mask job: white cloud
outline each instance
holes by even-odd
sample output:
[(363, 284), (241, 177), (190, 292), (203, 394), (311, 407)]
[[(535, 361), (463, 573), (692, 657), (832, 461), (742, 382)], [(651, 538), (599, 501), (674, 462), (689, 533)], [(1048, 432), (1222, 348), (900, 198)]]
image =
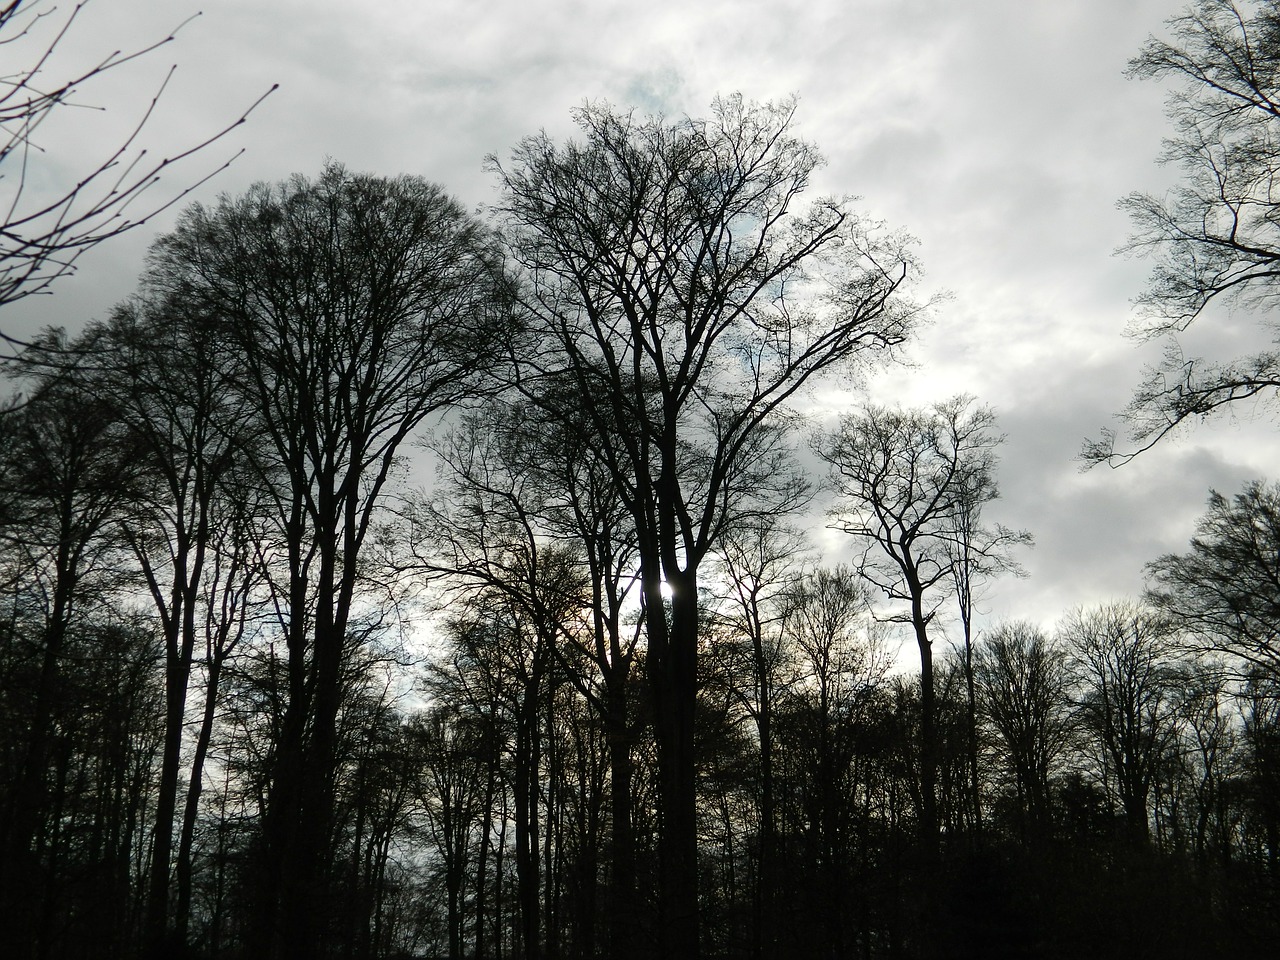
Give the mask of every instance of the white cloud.
[[(335, 0), (224, 0), (182, 31), (177, 41), (94, 92), (110, 110), (48, 132), (46, 178), (72, 177), (80, 159), (97, 156), (149, 96), (171, 61), (181, 65), (150, 132), (160, 151), (188, 142), (228, 121), (275, 81), (282, 85), (216, 157), (245, 146), (247, 153), (196, 196), (206, 201), (259, 180), (317, 171), (327, 156), (364, 170), (418, 173), (441, 182), (471, 205), (491, 199), (493, 186), (481, 160), (544, 128), (555, 136), (572, 135), (571, 107), (601, 96), (643, 110), (700, 113), (716, 94), (738, 90), (758, 99), (800, 94), (800, 127), (830, 158), (817, 186), (823, 192), (859, 194), (863, 209), (919, 236), (930, 289), (953, 292), (912, 351), (919, 366), (873, 379), (877, 400), (924, 403), (966, 390), (995, 405), (1009, 434), (1004, 456), (1002, 519), (1038, 534), (1028, 580), (999, 587), (988, 604), (994, 613), (1048, 617), (1063, 606), (1139, 588), (1142, 564), (1187, 535), (1211, 484), (1232, 491), (1254, 474), (1280, 476), (1268, 414), (1255, 426), (1213, 425), (1122, 470), (1078, 475), (1075, 452), (1126, 400), (1146, 354), (1121, 337), (1147, 265), (1111, 256), (1129, 229), (1114, 202), (1132, 189), (1159, 188), (1177, 173), (1153, 165), (1165, 127), (1160, 86), (1123, 79), (1125, 62), (1184, 0), (1082, 0), (1053, 4), (1008, 0), (859, 0), (855, 2), (535, 2), (339, 3)], [(53, 297), (7, 309), (4, 329), (22, 334), (51, 321), (75, 327), (130, 292), (152, 229), (99, 250)], [(72, 59), (155, 39), (198, 8), (192, 1), (97, 0), (63, 53)], [(1252, 326), (1245, 321), (1223, 349), (1251, 343)]]

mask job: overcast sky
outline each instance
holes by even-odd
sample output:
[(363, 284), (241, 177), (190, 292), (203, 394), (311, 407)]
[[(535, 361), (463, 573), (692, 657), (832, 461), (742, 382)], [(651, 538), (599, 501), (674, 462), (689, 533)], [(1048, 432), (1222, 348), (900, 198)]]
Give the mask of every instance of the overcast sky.
[[(223, 144), (168, 179), (171, 191), (243, 146), (245, 153), (192, 198), (206, 200), (296, 172), (315, 175), (327, 157), (364, 172), (418, 174), (441, 183), (470, 206), (492, 200), (493, 181), (481, 168), (486, 154), (505, 155), (522, 136), (544, 129), (559, 137), (573, 134), (570, 110), (590, 98), (669, 114), (701, 115), (717, 92), (764, 100), (798, 94), (800, 131), (827, 155), (819, 191), (858, 195), (861, 210), (919, 237), (926, 293), (950, 293), (910, 351), (914, 366), (877, 375), (868, 386), (877, 403), (925, 404), (967, 391), (995, 408), (1005, 434), (996, 519), (1032, 531), (1038, 544), (1022, 558), (1030, 576), (995, 584), (985, 605), (991, 618), (1026, 617), (1048, 623), (1071, 607), (1140, 593), (1144, 562), (1185, 546), (1211, 487), (1232, 494), (1251, 478), (1280, 478), (1271, 419), (1227, 418), (1187, 432), (1122, 469), (1081, 472), (1076, 457), (1083, 440), (1108, 425), (1157, 351), (1122, 336), (1150, 266), (1114, 254), (1130, 229), (1116, 199), (1135, 189), (1159, 192), (1177, 173), (1155, 165), (1166, 123), (1161, 86), (1123, 77), (1126, 61), (1184, 5), (1180, 0), (801, 0), (676, 2), (403, 0), (219, 0), (162, 49), (81, 94), (81, 103), (108, 109), (69, 111), (42, 130), (37, 185), (69, 184), (137, 118), (172, 62), (179, 67), (144, 138), (154, 152), (169, 153), (224, 125), (275, 82), (281, 87)], [(54, 294), (6, 308), (0, 323), (18, 335), (50, 322), (74, 329), (131, 292), (149, 241), (173, 220), (167, 216), (93, 254)], [(69, 64), (159, 39), (200, 7), (189, 0), (94, 0), (58, 52)], [(1219, 317), (1194, 337), (1194, 348), (1229, 355), (1255, 335), (1248, 317)]]

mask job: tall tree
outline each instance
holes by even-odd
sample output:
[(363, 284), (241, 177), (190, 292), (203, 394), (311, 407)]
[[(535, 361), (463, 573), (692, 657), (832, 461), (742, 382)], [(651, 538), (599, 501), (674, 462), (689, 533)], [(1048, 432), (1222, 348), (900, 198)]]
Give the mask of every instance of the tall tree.
[(974, 616), (977, 604), (990, 580), (1002, 573), (1025, 574), (1011, 555), (1012, 547), (1032, 545), (1033, 539), (1028, 531), (1010, 529), (999, 524), (984, 526), (982, 515), (983, 505), (999, 497), (993, 468), (974, 472), (969, 479), (972, 488), (963, 492), (959, 506), (952, 519), (953, 531), (948, 547), (962, 640), (960, 663), (965, 679), (969, 814), (977, 833), (983, 830), (979, 753), (977, 693), (974, 669)]
[(1172, 629), (1168, 621), (1151, 611), (1131, 603), (1119, 602), (1073, 613), (1061, 627), (1061, 636), (1069, 647), (1081, 685), (1080, 710), (1083, 723), (1092, 736), (1104, 782), (1119, 801), (1129, 838), (1145, 844), (1150, 834), (1150, 793), (1174, 730), (1177, 679), (1173, 671)]
[(352, 174), (332, 164), (314, 181), (298, 176), (278, 186), (258, 185), (241, 198), (224, 197), (213, 210), (195, 205), (152, 250), (146, 287), (214, 321), (231, 348), (227, 380), (265, 438), (251, 453), (270, 502), (281, 564), (278, 600), (287, 651), (287, 696), (280, 741), (276, 748), (264, 825), (265, 867), (255, 948), (265, 956), (323, 957), (329, 891), (336, 741), (348, 634), (360, 580), (361, 554), (404, 439), (430, 414), (479, 390), (497, 345), (508, 340), (502, 271), (489, 239), (473, 218), (437, 187), (417, 178), (386, 179)]
[[(39, 659), (24, 699), (29, 703), (20, 765), (8, 791), (0, 835), (0, 899), (9, 906), (16, 923), (9, 937), (20, 957), (34, 956), (43, 933), (34, 926), (38, 913), (33, 902), (45, 893), (40, 882), (40, 822), (46, 808), (55, 715), (59, 712), (68, 642), (78, 621), (100, 604), (118, 572), (121, 543), (110, 534), (129, 495), (135, 460), (112, 403), (97, 386), (94, 373), (72, 363), (63, 366), (35, 365), (26, 402), (5, 415), (4, 443), (0, 445), (0, 542), (14, 560), (14, 586), (35, 614), (28, 622)], [(79, 354), (78, 343), (54, 330), (27, 351), (63, 356)]]
[(139, 297), (117, 308), (111, 323), (91, 327), (97, 364), (104, 367), (100, 388), (110, 396), (138, 458), (139, 482), (128, 509), (120, 516), (122, 532), (137, 560), (160, 622), (165, 651), (165, 740), (152, 836), (152, 864), (147, 914), (149, 949), (159, 956), (174, 952), (168, 941), (172, 855), (188, 691), (202, 623), (199, 607), (205, 596), (206, 565), (213, 565), (218, 522), (233, 522), (238, 510), (219, 509), (225, 497), (224, 480), (238, 454), (243, 461), (248, 429), (246, 419), (229, 407), (227, 344), (208, 317), (183, 305)]
[(232, 485), (224, 474), (222, 484), (242, 494), (218, 497), (216, 517), (210, 524), (212, 535), (207, 548), (211, 556), (201, 579), (203, 589), (197, 605), (202, 614), (196, 638), (203, 647), (203, 698), (200, 719), (192, 749), (174, 871), (173, 943), (186, 944), (192, 912), (195, 838), (204, 788), (205, 766), (213, 740), (215, 724), (224, 695), (222, 680), (233, 660), (233, 656), (254, 621), (262, 618), (264, 569), (259, 532), (261, 513), (253, 497), (259, 492), (242, 472), (239, 483)]
[(1280, 687), (1271, 679), (1260, 677), (1250, 681), (1243, 689), (1243, 732), (1249, 777), (1246, 787), (1248, 805), (1251, 809), (1252, 831), (1259, 835), (1272, 880), (1280, 880)]
[(1236, 742), (1239, 716), (1231, 707), (1234, 697), (1226, 673), (1207, 663), (1194, 661), (1188, 665), (1176, 695), (1178, 739), (1171, 759), (1180, 792), (1187, 794), (1187, 801), (1180, 804), (1183, 819), (1173, 823), (1171, 832), (1178, 843), (1188, 833), (1197, 863), (1203, 870), (1213, 858), (1223, 864), (1231, 859), (1237, 812), (1230, 809), (1233, 790), (1227, 785), (1240, 771), (1236, 758), (1243, 753)]
[(795, 104), (755, 105), (733, 97), (716, 101), (709, 119), (642, 119), (593, 104), (575, 114), (584, 140), (558, 145), (544, 134), (521, 142), (508, 167), (491, 160), (504, 192), (497, 208), (513, 257), (525, 271), (523, 302), (542, 341), (520, 364), (516, 382), (526, 399), (567, 420), (587, 414), (594, 458), (608, 466), (636, 532), (662, 792), (661, 905), (665, 956), (691, 959), (699, 954), (694, 726), (699, 628), (698, 574), (719, 533), (736, 517), (751, 511), (751, 491), (769, 483), (767, 428), (806, 381), (822, 370), (903, 341), (916, 311), (898, 296), (915, 265), (902, 239), (882, 236), (834, 200), (821, 199), (803, 208), (800, 200), (821, 157), (791, 131)]
[(829, 464), (838, 499), (832, 513), (834, 525), (863, 543), (862, 573), (891, 601), (906, 605), (888, 615), (911, 626), (921, 663), (920, 763), (921, 767), (921, 837), (927, 847), (936, 848), (939, 835), (936, 782), (939, 759), (931, 625), (954, 588), (953, 563), (959, 538), (966, 527), (962, 516), (996, 495), (993, 475), (999, 435), (994, 433), (994, 414), (963, 395), (925, 410), (895, 410), (871, 406), (861, 413), (843, 418), (832, 436), (817, 439), (815, 450)]
[(490, 825), (483, 817), (486, 772), (483, 767), (487, 751), (483, 739), (492, 734), (485, 729), (483, 718), (465, 712), (465, 704), (444, 702), (430, 708), (425, 714), (415, 717), (408, 729), (408, 735), (422, 753), (422, 768), (419, 800), (429, 836), (436, 848), (443, 868), (446, 900), (448, 953), (451, 960), (460, 960), (464, 956), (463, 943), (464, 918), (463, 903), (468, 867), (474, 856), (473, 839), (477, 831), (487, 831)]
[(853, 731), (889, 670), (890, 660), (883, 642), (883, 626), (875, 623), (865, 583), (848, 567), (814, 570), (790, 586), (786, 599), (783, 633), (796, 669), (795, 685), (787, 699), (787, 723), (805, 746), (789, 748), (803, 759), (800, 793), (806, 796), (802, 819), (807, 863), (805, 871), (813, 885), (806, 895), (817, 905), (813, 933), (820, 952), (843, 957), (852, 950), (848, 897), (854, 865), (849, 848), (849, 816), (853, 791), (850, 779), (856, 735)]
[(1043, 839), (1051, 822), (1050, 777), (1062, 760), (1070, 742), (1069, 678), (1065, 653), (1037, 627), (1024, 621), (1006, 622), (987, 634), (974, 659), (973, 669), (979, 694), (981, 716), (999, 747), (996, 761), (1014, 792), (1018, 833), (1025, 841)]
[(635, 535), (609, 470), (594, 458), (592, 445), (584, 439), (585, 417), (572, 427), (533, 408), (491, 402), (484, 418), (468, 418), (437, 448), (445, 465), (444, 504), (432, 510), (434, 531), (425, 536), (447, 555), (439, 568), (464, 581), (487, 583), (519, 604), (547, 638), (546, 650), (607, 727), (612, 835), (610, 949), (616, 960), (634, 951), (637, 942), (631, 800), (632, 753), (635, 736), (633, 666), (642, 618), (634, 616)]
[[(517, 643), (513, 673), (523, 691), (517, 712), (515, 766), (517, 864), (522, 890), (533, 871), (528, 842), (533, 790), (537, 783), (538, 724), (540, 703), (554, 696), (554, 675), (571, 680), (609, 726), (611, 762), (620, 779), (614, 788), (618, 819), (615, 839), (622, 841), (621, 883), (630, 888), (629, 736), (627, 675), (636, 638), (623, 635), (622, 605), (634, 576), (624, 569), (632, 552), (606, 476), (594, 469), (579, 440), (533, 412), (494, 403), (485, 419), (469, 416), (439, 449), (444, 469), (441, 506), (432, 509), (434, 534), (428, 536), (445, 555), (444, 561), (426, 561), (472, 591), (478, 585), (495, 599), (501, 596), (527, 628), (510, 633), (515, 641), (529, 633), (533, 642), (522, 657)], [(521, 898), (527, 956), (537, 948), (537, 884), (530, 882)], [(621, 923), (633, 912), (631, 899), (620, 902)], [(548, 953), (555, 929), (546, 927)], [(625, 951), (620, 935), (612, 938)]]

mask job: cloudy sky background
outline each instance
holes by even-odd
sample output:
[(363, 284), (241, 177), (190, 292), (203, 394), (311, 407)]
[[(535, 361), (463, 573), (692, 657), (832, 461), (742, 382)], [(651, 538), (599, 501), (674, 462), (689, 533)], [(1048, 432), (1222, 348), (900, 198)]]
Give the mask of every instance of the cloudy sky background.
[[(1038, 545), (1022, 557), (1028, 578), (997, 582), (984, 605), (991, 618), (1024, 617), (1049, 623), (1073, 606), (1140, 593), (1144, 562), (1185, 546), (1210, 488), (1233, 494), (1250, 478), (1280, 478), (1272, 416), (1230, 416), (1184, 433), (1122, 469), (1080, 470), (1077, 451), (1125, 405), (1142, 367), (1160, 354), (1123, 337), (1150, 265), (1114, 254), (1130, 230), (1115, 201), (1135, 188), (1160, 193), (1177, 173), (1157, 166), (1167, 88), (1122, 76), (1128, 59), (1184, 5), (1180, 0), (847, 0), (546, 2), (219, 0), (162, 49), (85, 89), (79, 102), (39, 131), (43, 154), (30, 185), (43, 190), (71, 184), (135, 122), (172, 62), (179, 67), (143, 138), (153, 152), (169, 154), (227, 123), (275, 82), (281, 86), (231, 137), (165, 179), (170, 194), (243, 147), (233, 165), (191, 197), (205, 201), (296, 172), (315, 175), (327, 157), (369, 173), (416, 173), (443, 184), (469, 206), (493, 200), (494, 183), (481, 164), (541, 128), (558, 137), (572, 136), (571, 109), (591, 98), (663, 113), (701, 115), (717, 92), (763, 100), (800, 95), (799, 130), (828, 156), (817, 191), (860, 196), (859, 209), (916, 235), (927, 274), (921, 294), (950, 293), (910, 351), (913, 367), (879, 373), (868, 386), (877, 403), (928, 404), (963, 390), (994, 406), (1007, 437), (1000, 474), (1003, 497), (990, 516), (1034, 533)], [(95, 252), (50, 295), (7, 307), (0, 319), (6, 333), (23, 335), (52, 322), (73, 330), (128, 296), (148, 243), (172, 221), (175, 211)], [(51, 71), (160, 39), (200, 7), (189, 0), (94, 0), (61, 46)], [(1191, 335), (1188, 349), (1225, 357), (1246, 349), (1258, 334), (1250, 316), (1217, 315)], [(848, 546), (831, 538), (832, 562)]]

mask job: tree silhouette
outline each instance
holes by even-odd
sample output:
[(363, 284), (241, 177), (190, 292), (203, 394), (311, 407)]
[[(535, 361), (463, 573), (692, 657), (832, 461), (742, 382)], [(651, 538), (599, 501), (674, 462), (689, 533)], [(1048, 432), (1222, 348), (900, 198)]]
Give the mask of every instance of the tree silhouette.
[(937, 847), (939, 832), (936, 778), (939, 759), (933, 648), (929, 630), (943, 601), (954, 590), (954, 564), (961, 538), (972, 535), (972, 511), (997, 495), (994, 481), (995, 449), (1001, 438), (993, 432), (994, 415), (963, 395), (927, 410), (895, 410), (869, 406), (863, 413), (843, 418), (833, 434), (815, 441), (816, 453), (829, 464), (838, 499), (832, 511), (833, 525), (860, 540), (863, 550), (860, 572), (889, 599), (907, 605), (889, 616), (911, 625), (921, 659), (921, 836), (926, 846)]
[[(1280, 141), (1280, 86), (1275, 66), (1280, 54), (1280, 12), (1274, 2), (1260, 3), (1253, 11), (1230, 0), (1200, 0), (1170, 22), (1173, 42), (1151, 38), (1128, 66), (1131, 77), (1174, 80), (1179, 85), (1167, 102), (1174, 133), (1166, 142), (1162, 161), (1180, 167), (1184, 180), (1165, 198), (1134, 192), (1122, 202), (1136, 226), (1127, 250), (1156, 259), (1148, 287), (1139, 300), (1143, 319), (1134, 329), (1140, 339), (1169, 341), (1162, 361), (1148, 371), (1122, 416), (1137, 453), (1149, 448), (1187, 420), (1202, 419), (1250, 397), (1272, 397), (1280, 382), (1280, 353), (1272, 347), (1224, 364), (1185, 355), (1176, 338), (1216, 303), (1223, 302), (1269, 310), (1280, 274), (1280, 221), (1273, 183)], [(1121, 463), (1136, 454), (1117, 450), (1115, 432), (1105, 430), (1101, 439), (1085, 444), (1086, 461)]]
[(1280, 551), (1280, 488), (1255, 481), (1230, 499), (1215, 491), (1210, 492), (1206, 513), (1199, 520), (1187, 554), (1166, 554), (1147, 564), (1150, 586), (1147, 596), (1153, 606), (1171, 619), (1199, 647), (1229, 655), (1243, 677), (1256, 672), (1280, 680)]
[(388, 179), (354, 175), (332, 164), (314, 182), (299, 176), (278, 186), (259, 185), (241, 198), (224, 198), (214, 210), (194, 206), (153, 249), (146, 283), (152, 292), (216, 324), (229, 367), (224, 378), (261, 439), (245, 450), (269, 504), (280, 573), (274, 582), (287, 654), (287, 698), (264, 824), (265, 868), (258, 948), (266, 956), (317, 956), (331, 911), (316, 906), (330, 902), (335, 755), (345, 667), (362, 574), (361, 556), (402, 443), (428, 416), (481, 390), (498, 344), (509, 342), (511, 329), (502, 267), (484, 230), (438, 187), (415, 178)]
[(885, 238), (830, 199), (799, 206), (820, 156), (791, 132), (794, 104), (752, 105), (736, 97), (716, 101), (710, 119), (642, 120), (603, 105), (585, 106), (575, 115), (585, 140), (558, 145), (544, 135), (524, 140), (507, 168), (492, 160), (504, 192), (497, 209), (513, 258), (524, 271), (523, 303), (542, 342), (520, 361), (515, 380), (525, 399), (570, 422), (586, 413), (593, 458), (608, 467), (636, 532), (662, 790), (662, 929), (667, 957), (698, 956), (697, 807), (694, 740), (699, 626), (698, 574), (721, 531), (752, 509), (753, 496), (773, 481), (767, 430), (806, 381), (822, 370), (898, 345), (908, 333), (917, 310), (899, 297), (915, 266), (901, 239)]
[[(120, 141), (80, 168), (75, 184), (61, 193), (42, 195), (31, 185), (41, 161), (41, 129), (82, 104), (78, 98), (99, 79), (173, 41), (184, 23), (164, 37), (126, 52), (117, 50), (95, 61), (51, 75), (53, 68), (63, 69), (55, 51), (75, 29), (88, 0), (77, 2), (65, 16), (54, 6), (43, 10), (39, 0), (5, 0), (0, 5), (0, 46), (9, 65), (0, 88), (0, 306), (46, 291), (56, 280), (73, 272), (81, 255), (99, 244), (139, 226), (180, 201), (227, 166), (234, 156), (172, 195), (155, 195), (162, 175), (210, 147), (243, 123), (270, 90), (243, 111), (234, 121), (200, 141), (166, 156), (149, 156), (141, 143), (155, 108), (176, 68), (171, 67), (163, 82)], [(12, 348), (27, 344), (0, 330), (0, 339)]]

